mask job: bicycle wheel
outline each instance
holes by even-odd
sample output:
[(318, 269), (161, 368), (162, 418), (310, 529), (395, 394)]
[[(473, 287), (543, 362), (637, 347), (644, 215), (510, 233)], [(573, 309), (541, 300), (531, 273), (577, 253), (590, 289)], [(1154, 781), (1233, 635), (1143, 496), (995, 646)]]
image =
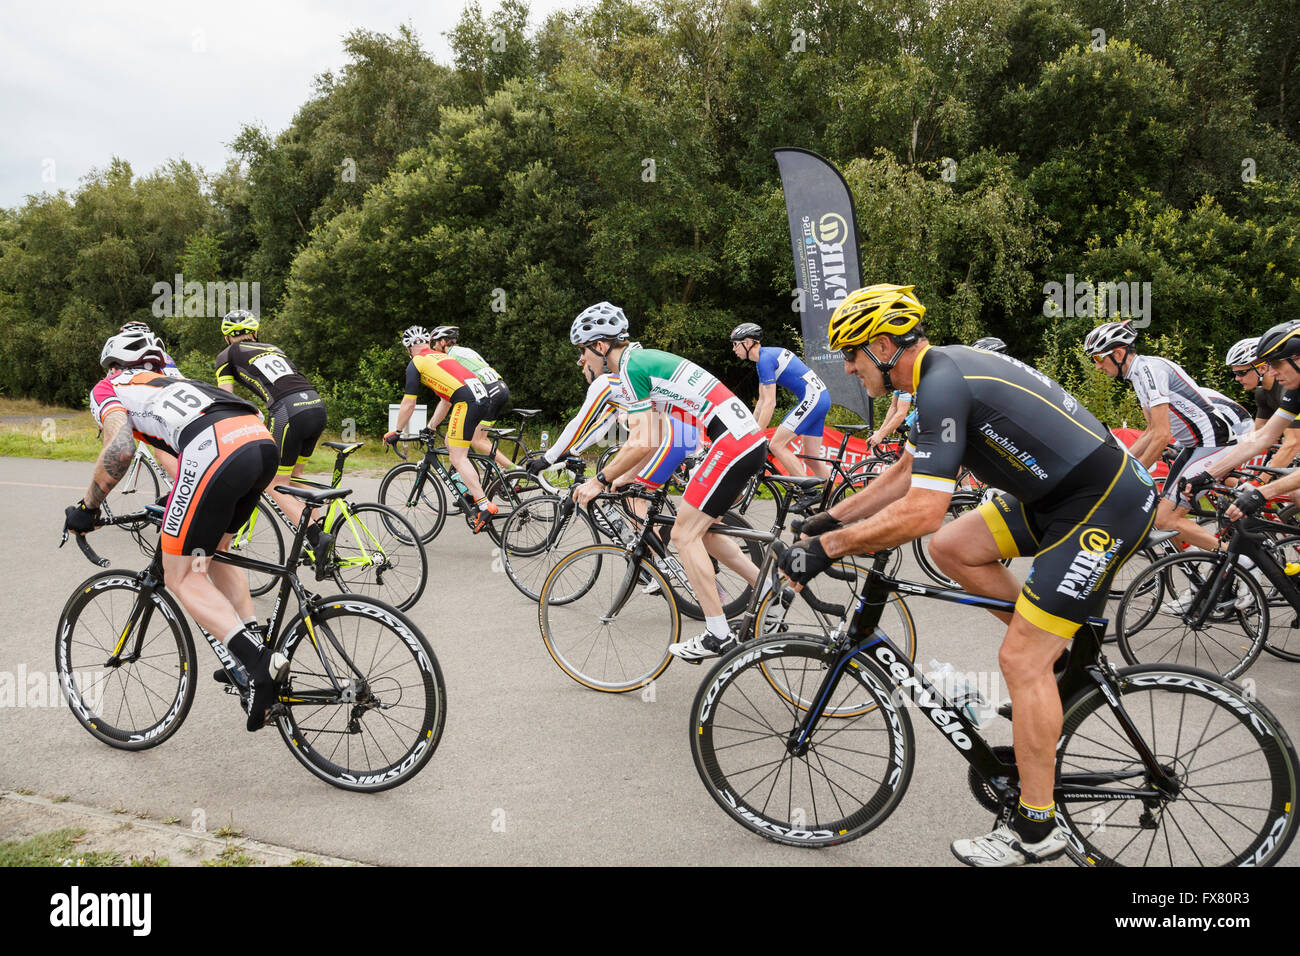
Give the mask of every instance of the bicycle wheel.
[[(723, 614), (729, 618), (734, 617), (744, 611), (749, 602), (752, 592), (751, 586), (736, 572), (711, 557), (718, 596), (722, 604)], [(703, 620), (705, 616), (694, 593), (674, 577), (667, 576), (681, 615), (696, 620)], [(762, 543), (734, 538), (754, 566), (760, 565), (765, 554)], [(722, 524), (732, 527), (753, 529), (747, 520), (732, 512), (726, 512), (722, 517)], [(668, 544), (670, 554), (674, 560), (679, 560), (674, 549)]]
[[(137, 512), (146, 506), (154, 504), (161, 493), (160, 481), (144, 451), (137, 451), (122, 478), (109, 493), (101, 506), (101, 512), (106, 517)], [(148, 521), (142, 520), (137, 522), (128, 522), (116, 525), (128, 531), (139, 531), (150, 525)]]
[[(194, 699), (195, 651), (188, 625), (178, 604), (163, 588), (155, 589), (141, 615), (133, 620), (142, 589), (134, 574), (107, 570), (82, 582), (63, 608), (56, 633), (56, 664), (63, 693), (76, 719), (96, 738), (120, 750), (144, 750), (161, 744), (179, 729)], [(114, 665), (107, 663), (119, 650), (123, 657)], [(139, 637), (139, 651), (133, 651)]]
[(811, 729), (806, 753), (792, 754), (788, 739), (807, 714), (776, 690), (777, 685), (795, 688), (800, 698), (811, 699), (819, 687), (832, 657), (828, 644), (819, 636), (794, 634), (744, 644), (720, 658), (698, 689), (691, 711), (690, 734), (695, 767), (712, 798), (740, 825), (774, 842), (807, 847), (827, 846), (858, 838), (886, 820), (906, 792), (915, 758), (913, 732), (908, 714), (891, 698), (890, 684), (869, 659), (858, 654), (852, 667), (845, 667), (826, 704), (833, 710), (868, 698), (873, 705), (855, 717), (819, 719)]
[(330, 569), (336, 583), (345, 592), (367, 595), (386, 602), (401, 610), (409, 609), (418, 601), (425, 587), (428, 571), (428, 558), (413, 526), (394, 509), (376, 503), (344, 504), (326, 530), (334, 536)]
[(406, 782), (425, 766), (440, 741), (446, 714), (446, 691), (437, 659), (420, 630), (406, 616), (381, 601), (358, 595), (343, 595), (323, 600), (311, 613), (311, 634), (298, 616), (285, 629), (279, 647), (290, 659), (290, 669), (274, 720), (293, 756), (319, 778), (342, 789), (370, 792), (384, 790)]
[(486, 530), (496, 545), (500, 546), (502, 529), (507, 518), (525, 501), (546, 493), (538, 479), (521, 468), (503, 473), (497, 471), (483, 482), (484, 492), (488, 499), (497, 505), (498, 513), (487, 525)]
[(1199, 595), (1205, 593), (1228, 556), (1206, 552), (1189, 551), (1168, 556), (1145, 568), (1128, 587), (1115, 614), (1117, 642), (1122, 655), (1129, 664), (1168, 662), (1198, 667), (1231, 679), (1239, 675), (1258, 657), (1269, 628), (1269, 609), (1260, 584), (1236, 564), (1221, 592), (1218, 606), (1207, 615), (1202, 625), (1194, 628), (1187, 620), (1198, 613)]
[[(277, 517), (265, 501), (260, 500), (247, 522), (233, 535), (228, 548), (229, 553), (280, 565), (285, 563), (285, 547), (283, 537)], [(252, 570), (246, 572), (252, 597), (265, 595), (277, 586), (280, 580), (276, 575)]]
[(1172, 797), (1160, 795), (1100, 688), (1086, 689), (1065, 705), (1064, 725), (1058, 748), (1057, 817), (1071, 837), (1068, 853), (1081, 866), (1206, 866), (1272, 865), (1282, 858), (1295, 835), (1297, 791), (1297, 757), (1285, 730), (1265, 707), (1231, 683), (1192, 668), (1157, 664), (1121, 669), (1115, 691), (1155, 762), (1176, 778), (1179, 793)]
[(557, 562), (541, 588), (539, 604), (539, 625), (546, 649), (558, 666), (574, 680), (590, 689), (613, 693), (629, 692), (650, 683), (665, 670), (673, 658), (667, 648), (680, 637), (680, 616), (663, 575), (646, 560), (634, 568), (630, 553), (620, 545), (595, 544), (571, 553)]
[(414, 526), (419, 534), (421, 543), (427, 544), (437, 537), (444, 525), (448, 506), (445, 492), (440, 481), (434, 472), (430, 470), (421, 486), (419, 496), (414, 498), (414, 487), (420, 465), (413, 463), (403, 463), (392, 468), (381, 481), (378, 494), (379, 502), (396, 510)]
[(575, 507), (566, 517), (562, 518), (564, 499), (551, 495), (539, 495), (529, 499), (513, 512), (502, 527), (500, 557), (502, 566), (509, 579), (520, 592), (533, 601), (539, 600), (542, 585), (559, 559), (580, 548), (597, 542), (598, 534), (591, 518), (585, 509)]
[[(1295, 621), (1300, 620), (1300, 616), (1292, 606), (1289, 597), (1270, 582), (1262, 583), (1270, 607), (1279, 609), (1273, 616), (1263, 650), (1277, 658), (1291, 662), (1300, 662), (1300, 625), (1290, 626)], [(1279, 564), (1284, 566), (1300, 556), (1300, 540), (1293, 536), (1281, 536), (1273, 539), (1268, 546), (1268, 550)], [(1282, 514), (1283, 519), (1292, 524), (1297, 520), (1295, 506), (1289, 506)], [(1300, 587), (1300, 578), (1291, 577), (1292, 583)]]

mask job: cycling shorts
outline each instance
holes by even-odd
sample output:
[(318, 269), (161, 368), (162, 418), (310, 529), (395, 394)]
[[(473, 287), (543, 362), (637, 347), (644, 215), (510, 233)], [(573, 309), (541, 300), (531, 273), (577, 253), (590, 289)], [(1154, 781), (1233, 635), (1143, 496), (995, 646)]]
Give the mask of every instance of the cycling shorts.
[(670, 479), (682, 461), (698, 447), (700, 438), (699, 428), (671, 415), (664, 429), (664, 438), (648, 462), (636, 476), (635, 481), (651, 489), (658, 489)]
[(510, 394), (505, 382), (499, 379), (490, 383), (484, 383), (488, 396), (484, 418), (478, 424), (484, 427), (491, 427), (504, 412), (510, 401)]
[(807, 436), (811, 435), (819, 437), (823, 434), (825, 419), (829, 411), (831, 403), (829, 391), (818, 383), (809, 383), (802, 399), (782, 421), (781, 426), (800, 436)]
[(163, 518), (161, 548), (168, 555), (211, 555), (217, 551), (223, 534), (236, 532), (250, 517), (262, 492), (274, 480), (280, 458), (274, 441), (256, 416), (230, 411), (218, 411), (201, 417), (183, 430), (176, 479)]
[(749, 479), (760, 473), (765, 466), (767, 454), (767, 441), (761, 432), (739, 437), (723, 432), (712, 444), (704, 457), (691, 473), (683, 500), (686, 504), (716, 519), (726, 512), (740, 495)]
[(290, 473), (295, 466), (308, 460), (314, 452), (316, 445), (326, 426), (327, 413), (322, 399), (313, 391), (291, 393), (271, 406), (269, 428), (280, 454), (279, 473), (284, 474)]
[(448, 400), (452, 407), (447, 419), (447, 437), (446, 444), (450, 447), (469, 447), (476, 428), (486, 419), (488, 411), (488, 402), (476, 400), (469, 385), (462, 385), (453, 392)]
[(1016, 603), (1016, 611), (1037, 627), (1064, 638), (1071, 638), (1084, 622), (1103, 608), (1115, 572), (1144, 541), (1155, 518), (1156, 489), (1152, 478), (1135, 458), (1108, 444), (1081, 462), (1078, 471), (1109, 476), (1091, 485), (1077, 488), (1029, 507), (1010, 494), (1000, 494), (977, 509), (996, 541), (1001, 557), (1034, 556), (1033, 565)]
[(1237, 451), (1235, 444), (1221, 447), (1188, 446), (1181, 449), (1169, 467), (1168, 473), (1164, 481), (1161, 497), (1170, 501), (1177, 506), (1189, 506), (1190, 502), (1185, 497), (1180, 501), (1178, 495), (1178, 487), (1181, 481), (1190, 479), (1204, 472), (1218, 461)]

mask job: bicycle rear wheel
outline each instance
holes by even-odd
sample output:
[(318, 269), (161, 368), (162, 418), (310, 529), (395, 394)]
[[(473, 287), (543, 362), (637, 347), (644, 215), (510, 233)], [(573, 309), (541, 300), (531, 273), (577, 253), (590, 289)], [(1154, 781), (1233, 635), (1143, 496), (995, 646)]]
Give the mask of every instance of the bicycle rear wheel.
[(506, 574), (518, 590), (531, 600), (538, 601), (543, 584), (558, 560), (580, 548), (597, 542), (598, 536), (592, 520), (585, 509), (575, 507), (568, 516), (562, 518), (564, 499), (551, 495), (537, 495), (526, 501), (509, 516), (502, 529), (501, 560)]
[(701, 684), (691, 709), (690, 734), (695, 766), (709, 794), (737, 823), (767, 839), (794, 846), (823, 847), (858, 838), (883, 822), (899, 803), (909, 783), (916, 752), (910, 719), (891, 697), (889, 683), (870, 660), (860, 654), (845, 668), (827, 703), (831, 710), (869, 698), (873, 704), (854, 717), (821, 719), (813, 725), (806, 754), (793, 755), (787, 741), (807, 714), (776, 689), (778, 685), (795, 688), (799, 697), (810, 700), (821, 683), (833, 654), (820, 636), (793, 634), (744, 644), (721, 657)]
[(311, 633), (299, 616), (285, 629), (279, 647), (290, 659), (290, 670), (272, 718), (294, 757), (316, 776), (341, 789), (374, 793), (407, 782), (426, 765), (440, 741), (446, 714), (446, 691), (437, 659), (421, 632), (407, 617), (383, 602), (358, 595), (342, 595), (324, 600), (311, 613)]
[(1159, 765), (1176, 779), (1179, 791), (1173, 798), (1159, 793), (1100, 688), (1086, 689), (1067, 703), (1058, 751), (1057, 817), (1071, 837), (1068, 851), (1077, 864), (1088, 866), (1219, 866), (1272, 865), (1282, 859), (1295, 834), (1298, 770), (1296, 753), (1285, 731), (1270, 711), (1235, 685), (1189, 667), (1155, 664), (1122, 669), (1118, 674), (1118, 698)]
[(1131, 582), (1115, 614), (1115, 632), (1121, 654), (1129, 664), (1165, 662), (1198, 667), (1231, 679), (1244, 672), (1258, 658), (1269, 629), (1269, 607), (1258, 582), (1237, 564), (1222, 589), (1218, 604), (1199, 627), (1192, 627), (1187, 618), (1196, 616), (1201, 595), (1206, 593), (1228, 556), (1206, 552), (1191, 551), (1172, 554), (1143, 569)]
[(539, 604), (539, 625), (548, 654), (569, 677), (590, 689), (613, 693), (627, 692), (646, 685), (662, 673), (673, 659), (667, 648), (680, 638), (680, 615), (661, 572), (646, 560), (634, 568), (631, 554), (619, 545), (595, 544), (578, 550), (558, 561), (541, 588)]
[[(139, 580), (133, 574), (107, 570), (84, 581), (64, 606), (56, 632), (56, 664), (63, 693), (76, 719), (96, 738), (113, 747), (125, 750), (144, 750), (161, 744), (179, 729), (194, 699), (195, 654), (193, 641), (183, 613), (171, 595), (160, 588), (153, 591), (144, 613), (133, 617), (142, 592)], [(143, 626), (139, 654), (131, 654)], [(120, 652), (121, 659), (110, 666), (109, 661)]]
[(346, 592), (367, 595), (384, 601), (401, 610), (409, 609), (418, 601), (425, 587), (428, 571), (427, 557), (414, 527), (395, 510), (376, 503), (346, 504), (326, 530), (335, 536), (330, 565), (335, 582)]
[[(277, 517), (264, 501), (260, 500), (247, 523), (233, 535), (228, 549), (230, 553), (283, 566), (285, 562), (285, 547), (283, 537)], [(256, 597), (264, 595), (276, 587), (280, 579), (273, 574), (246, 570), (251, 596)]]

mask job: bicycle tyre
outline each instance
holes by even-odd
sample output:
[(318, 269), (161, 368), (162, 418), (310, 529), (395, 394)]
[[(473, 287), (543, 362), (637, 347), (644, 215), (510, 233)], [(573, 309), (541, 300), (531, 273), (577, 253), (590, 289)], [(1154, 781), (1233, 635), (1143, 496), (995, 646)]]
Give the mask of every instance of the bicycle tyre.
[[(712, 668), (696, 693), (690, 715), (690, 739), (697, 772), (711, 796), (736, 823), (769, 840), (796, 847), (825, 847), (859, 838), (886, 820), (905, 794), (915, 761), (915, 744), (910, 718), (891, 693), (892, 684), (871, 660), (861, 653), (845, 668), (829, 702), (833, 709), (842, 700), (857, 701), (865, 694), (874, 704), (856, 717), (824, 719), (812, 727), (809, 750), (799, 757), (790, 753), (786, 739), (806, 714), (777, 692), (768, 672), (781, 672), (783, 684), (801, 688), (801, 696), (812, 697), (832, 655), (829, 644), (817, 635), (790, 634), (744, 644), (723, 656)], [(852, 744), (869, 740), (870, 751), (855, 750)]]
[[(1175, 800), (1156, 796), (1144, 767), (1115, 718), (1102, 687), (1086, 688), (1066, 703), (1056, 766), (1058, 819), (1070, 838), (1067, 853), (1083, 866), (1151, 865), (1194, 866), (1217, 865), (1272, 865), (1281, 860), (1295, 835), (1299, 768), (1290, 738), (1271, 712), (1236, 685), (1190, 667), (1152, 663), (1119, 670), (1115, 691), (1159, 764), (1173, 769), (1181, 787)], [(1103, 800), (1079, 790), (1071, 795), (1070, 783), (1095, 783), (1100, 775), (1117, 791), (1115, 798)]]
[[(446, 715), (446, 691), (438, 660), (422, 633), (408, 617), (384, 602), (352, 593), (321, 600), (311, 614), (312, 635), (298, 615), (283, 630), (277, 646), (290, 660), (290, 670), (273, 719), (292, 755), (317, 777), (341, 789), (374, 793), (406, 783), (428, 763), (440, 742)], [(323, 654), (338, 677), (352, 673), (351, 699), (334, 691), (320, 661)], [(368, 668), (363, 675), (348, 667), (331, 638), (338, 641), (358, 668)], [(416, 700), (406, 703), (408, 693)]]
[[(589, 689), (610, 693), (623, 693), (643, 687), (659, 676), (673, 660), (667, 648), (680, 639), (680, 616), (665, 578), (649, 561), (642, 561), (638, 569), (631, 569), (631, 553), (621, 545), (597, 544), (581, 548), (558, 561), (541, 588), (538, 606), (539, 627), (547, 651), (558, 666), (573, 680)], [(631, 593), (615, 617), (610, 615), (615, 597), (622, 592), (628, 574), (636, 576)], [(648, 594), (641, 584), (647, 581), (659, 588)]]
[(378, 502), (395, 509), (413, 525), (419, 533), (421, 544), (428, 544), (436, 538), (443, 528), (448, 507), (446, 494), (435, 472), (431, 469), (426, 476), (417, 501), (409, 506), (419, 465), (410, 461), (395, 466), (386, 473), (379, 486)]
[(514, 511), (502, 527), (500, 554), (502, 566), (512, 584), (526, 597), (533, 601), (539, 601), (542, 586), (557, 562), (564, 556), (587, 545), (597, 543), (599, 536), (592, 518), (584, 508), (574, 507), (557, 535), (555, 529), (565, 499), (552, 495), (539, 495), (531, 498)]
[[(192, 705), (195, 693), (196, 658), (193, 641), (185, 616), (176, 600), (160, 586), (152, 592), (152, 612), (139, 660), (118, 665), (100, 678), (92, 668), (106, 670), (105, 665), (126, 629), (142, 585), (134, 574), (111, 570), (98, 573), (79, 584), (61, 612), (56, 632), (55, 659), (63, 695), (77, 720), (92, 736), (117, 749), (135, 751), (148, 749), (163, 743), (179, 729)], [(82, 618), (93, 604), (94, 612), (83, 625)], [(114, 600), (119, 591), (125, 600)]]
[[(233, 535), (229, 549), (230, 553), (281, 565), (285, 564), (286, 554), (284, 540), (278, 517), (265, 501), (260, 499), (250, 519)], [(263, 596), (273, 590), (280, 583), (280, 578), (272, 574), (250, 570), (246, 572), (251, 597)]]
[[(1269, 608), (1260, 584), (1237, 564), (1222, 593), (1228, 596), (1196, 632), (1189, 629), (1183, 612), (1169, 609), (1191, 587), (1198, 592), (1207, 587), (1227, 559), (1227, 555), (1192, 550), (1167, 556), (1146, 567), (1130, 584), (1115, 613), (1115, 632), (1120, 653), (1128, 664), (1169, 663), (1201, 668), (1231, 680), (1241, 674), (1258, 658), (1269, 629)], [(1251, 594), (1251, 605), (1243, 610), (1232, 604), (1242, 586)]]
[(367, 595), (393, 605), (400, 610), (407, 610), (417, 603), (425, 588), (428, 576), (428, 559), (414, 527), (396, 510), (378, 503), (345, 504), (326, 530), (334, 536), (329, 567), (336, 584), (343, 592)]

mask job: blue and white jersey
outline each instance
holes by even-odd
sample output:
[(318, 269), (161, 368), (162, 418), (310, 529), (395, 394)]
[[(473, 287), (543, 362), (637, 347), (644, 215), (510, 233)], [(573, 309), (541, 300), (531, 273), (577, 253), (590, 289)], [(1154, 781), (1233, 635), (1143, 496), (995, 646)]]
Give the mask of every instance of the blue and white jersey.
[(801, 402), (810, 388), (820, 391), (824, 390), (825, 386), (817, 375), (790, 350), (776, 347), (761, 347), (757, 365), (760, 385), (778, 385), (794, 393)]

